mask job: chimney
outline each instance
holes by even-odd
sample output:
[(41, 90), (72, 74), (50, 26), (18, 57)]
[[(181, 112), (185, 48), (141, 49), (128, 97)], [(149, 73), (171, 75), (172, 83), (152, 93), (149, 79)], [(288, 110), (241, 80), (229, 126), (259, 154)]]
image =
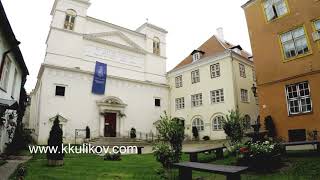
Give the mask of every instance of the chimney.
[(224, 36), (223, 29), (224, 28), (221, 27), (217, 28), (216, 32), (217, 30), (217, 37), (220, 39), (218, 40), (224, 41)]

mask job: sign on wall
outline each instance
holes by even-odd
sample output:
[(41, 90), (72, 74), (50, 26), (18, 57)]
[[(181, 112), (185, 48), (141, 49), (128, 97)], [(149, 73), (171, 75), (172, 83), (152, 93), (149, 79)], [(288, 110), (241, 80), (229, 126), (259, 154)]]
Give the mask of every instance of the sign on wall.
[(107, 74), (107, 64), (102, 63), (97, 61), (96, 63), (94, 76), (93, 81), (92, 89), (92, 93), (100, 95), (104, 95), (105, 94), (105, 90)]

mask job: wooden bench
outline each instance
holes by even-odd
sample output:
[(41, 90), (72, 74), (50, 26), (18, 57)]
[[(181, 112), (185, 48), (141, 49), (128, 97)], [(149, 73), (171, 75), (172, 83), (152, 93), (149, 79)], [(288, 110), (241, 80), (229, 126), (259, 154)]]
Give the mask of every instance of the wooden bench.
[(174, 166), (175, 167), (179, 168), (179, 180), (192, 180), (192, 170), (200, 171), (204, 172), (208, 172), (225, 175), (227, 178), (227, 180), (240, 180), (241, 178), (241, 173), (245, 172), (248, 168), (248, 167), (235, 166), (217, 165), (204, 163), (188, 162), (184, 162), (180, 163), (175, 163)]
[(184, 153), (189, 154), (190, 162), (197, 162), (198, 160), (198, 153), (210, 152), (215, 151), (216, 157), (216, 158), (220, 159), (218, 158), (223, 158), (223, 149), (227, 148), (224, 146), (219, 146), (221, 147), (205, 148), (198, 148), (187, 151), (184, 151)]
[(289, 146), (293, 146), (306, 145), (317, 145), (317, 149), (316, 149), (319, 153), (320, 151), (320, 141), (315, 140), (313, 141), (304, 141), (290, 142), (282, 143), (285, 147)]

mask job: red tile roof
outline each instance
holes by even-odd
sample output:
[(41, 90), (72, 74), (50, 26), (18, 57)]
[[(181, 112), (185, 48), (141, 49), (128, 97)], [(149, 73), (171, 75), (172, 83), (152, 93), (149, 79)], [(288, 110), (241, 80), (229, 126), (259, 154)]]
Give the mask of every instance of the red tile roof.
[[(201, 45), (197, 50), (205, 52), (204, 53), (204, 54), (199, 61), (206, 57), (211, 56), (216, 54), (221, 53), (235, 46), (235, 45), (232, 44), (226, 41), (222, 41), (220, 40), (214, 35)], [(181, 67), (192, 63), (192, 56), (190, 53), (190, 55), (180, 62), (173, 70), (177, 69)], [(251, 58), (251, 54), (243, 50), (241, 50), (239, 55), (240, 55), (246, 59), (250, 60), (249, 59), (250, 56)]]

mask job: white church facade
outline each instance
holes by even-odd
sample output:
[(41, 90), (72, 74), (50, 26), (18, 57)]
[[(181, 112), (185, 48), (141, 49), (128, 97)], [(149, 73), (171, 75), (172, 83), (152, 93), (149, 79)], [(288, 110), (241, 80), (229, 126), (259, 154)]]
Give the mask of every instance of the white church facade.
[[(147, 23), (144, 24), (135, 31), (131, 30), (87, 16), (86, 12), (90, 5), (89, 0), (56, 0), (51, 13), (53, 17), (47, 41), (47, 48), (44, 62), (41, 66), (38, 76), (38, 80), (35, 88), (31, 94), (32, 101), (31, 106), (29, 127), (35, 130), (34, 137), (39, 144), (46, 144), (54, 118), (58, 115), (64, 134), (64, 142), (74, 142), (75, 129), (84, 129), (90, 127), (92, 137), (110, 136), (111, 137), (128, 135), (128, 131), (133, 127), (139, 132), (152, 132), (153, 123), (157, 121), (162, 113), (168, 109), (169, 90), (166, 78), (166, 30)], [(92, 93), (92, 83), (96, 62), (107, 63), (107, 75), (105, 92), (102, 96)]]
[[(169, 115), (182, 118), (185, 122), (186, 133), (190, 139), (192, 135), (192, 126), (196, 126), (199, 130), (201, 136), (209, 135), (211, 139), (225, 139), (225, 134), (219, 129), (211, 129), (215, 113), (226, 114), (233, 108), (241, 108), (254, 119), (257, 117), (257, 106), (254, 100), (247, 102), (238, 102), (241, 96), (240, 89), (246, 89), (248, 94), (253, 82), (252, 78), (243, 79), (234, 76), (240, 76), (230, 65), (232, 56), (225, 56), (233, 47), (224, 48), (215, 45), (212, 49), (200, 49), (210, 56), (194, 62), (180, 63), (179, 67), (167, 73), (166, 66), (166, 30), (148, 23), (144, 24), (135, 30), (131, 30), (87, 16), (87, 11), (90, 5), (89, 0), (55, 0), (51, 14), (53, 18), (47, 40), (47, 46), (45, 59), (39, 71), (37, 84), (31, 94), (31, 100), (29, 128), (34, 130), (33, 137), (40, 144), (46, 144), (54, 119), (58, 116), (62, 128), (65, 143), (74, 143), (76, 131), (90, 127), (91, 138), (106, 137), (127, 137), (131, 128), (135, 128), (138, 134), (156, 133), (155, 125), (166, 110)], [(93, 84), (96, 73), (96, 65), (101, 63), (106, 65), (106, 77), (104, 87), (104, 93), (98, 95), (94, 91)], [(216, 89), (224, 88), (226, 92), (225, 105), (212, 105), (209, 101), (208, 93)], [(221, 58), (221, 78), (211, 79), (206, 71), (217, 59), (212, 53), (219, 51)], [(201, 99), (201, 107), (191, 107), (193, 94), (203, 93), (203, 104)], [(197, 69), (201, 75), (201, 82), (192, 84), (190, 75)], [(244, 63), (251, 73), (254, 64), (246, 57), (235, 56)], [(183, 74), (183, 87), (177, 89), (175, 79)], [(194, 123), (195, 119), (200, 122), (196, 117), (201, 117), (203, 127)], [(183, 104), (186, 108), (175, 108), (183, 105), (177, 99), (185, 97)], [(240, 82), (239, 87), (233, 86), (234, 82)], [(211, 47), (213, 43), (204, 43)], [(212, 84), (215, 80), (221, 84)], [(210, 58), (206, 62), (202, 60)], [(227, 74), (233, 71), (233, 75)]]

